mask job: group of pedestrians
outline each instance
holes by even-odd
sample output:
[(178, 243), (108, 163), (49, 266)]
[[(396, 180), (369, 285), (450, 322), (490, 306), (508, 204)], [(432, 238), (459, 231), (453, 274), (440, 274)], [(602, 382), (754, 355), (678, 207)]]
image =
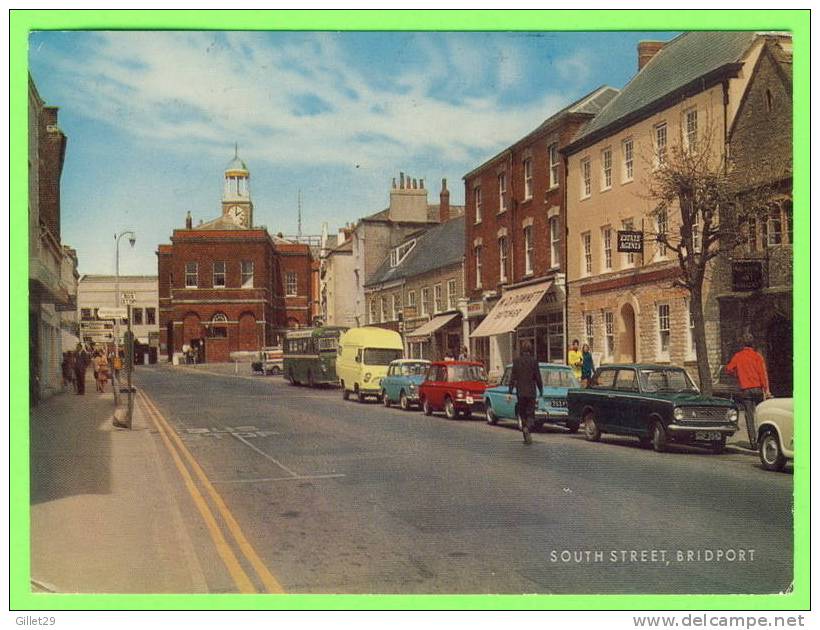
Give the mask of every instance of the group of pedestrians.
[(96, 391), (103, 393), (108, 382), (111, 378), (111, 369), (118, 380), (122, 364), (122, 357), (111, 352), (110, 356), (103, 349), (91, 350), (82, 344), (78, 343), (75, 350), (63, 353), (62, 368), (63, 387), (70, 388), (78, 395), (84, 395), (87, 370), (90, 364), (93, 370)]

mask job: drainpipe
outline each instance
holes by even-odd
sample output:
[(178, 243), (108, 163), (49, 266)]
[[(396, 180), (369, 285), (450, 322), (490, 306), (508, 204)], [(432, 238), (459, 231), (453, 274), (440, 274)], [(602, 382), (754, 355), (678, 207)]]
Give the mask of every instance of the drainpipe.
[(569, 249), (568, 244), (569, 233), (568, 226), (568, 157), (563, 153), (563, 168), (562, 207), (559, 216), (559, 222), (564, 219), (564, 240), (563, 245), (564, 251), (563, 262), (564, 284), (565, 299), (564, 302), (564, 320), (563, 324), (564, 342), (562, 350), (564, 362), (567, 363), (568, 333), (569, 297), (570, 293), (568, 267), (568, 253)]

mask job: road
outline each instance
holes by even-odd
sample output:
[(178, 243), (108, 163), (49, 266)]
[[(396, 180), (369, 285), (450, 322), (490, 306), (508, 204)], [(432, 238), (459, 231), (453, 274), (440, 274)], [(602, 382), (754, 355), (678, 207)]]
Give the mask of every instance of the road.
[[(172, 367), (156, 366), (137, 369), (135, 381), (183, 440), (270, 573), (288, 593), (774, 593), (786, 589), (792, 580), (792, 475), (764, 472), (754, 457), (742, 454), (715, 455), (685, 446), (663, 455), (638, 447), (637, 442), (605, 436), (600, 444), (554, 429), (545, 430), (527, 447), (513, 427), (491, 427), (481, 419), (453, 421), (369, 403), (343, 402), (338, 390), (292, 387), (280, 378), (232, 374), (222, 366)], [(236, 591), (196, 511), (188, 504), (186, 516), (211, 592)]]

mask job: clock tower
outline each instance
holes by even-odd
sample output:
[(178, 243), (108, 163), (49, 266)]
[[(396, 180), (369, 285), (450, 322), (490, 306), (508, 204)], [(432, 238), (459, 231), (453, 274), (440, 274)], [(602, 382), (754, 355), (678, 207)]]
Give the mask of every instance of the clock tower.
[(250, 196), (249, 180), (250, 175), (246, 165), (238, 156), (238, 146), (235, 146), (235, 154), (234, 158), (227, 167), (224, 173), (224, 187), (222, 203), (223, 216), (233, 221), (239, 226), (246, 228), (253, 228), (253, 206)]

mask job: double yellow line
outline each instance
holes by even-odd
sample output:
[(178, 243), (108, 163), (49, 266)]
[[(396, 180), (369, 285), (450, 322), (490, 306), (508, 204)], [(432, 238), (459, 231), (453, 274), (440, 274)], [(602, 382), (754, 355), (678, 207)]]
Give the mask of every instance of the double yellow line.
[(227, 506), (187, 447), (147, 394), (140, 390), (137, 395), (157, 429), (177, 468), (184, 481), (185, 485), (204, 521), (217, 551), (238, 589), (242, 593), (258, 593), (256, 586), (243, 567), (224, 535), (217, 520), (191, 474), (195, 475), (224, 522), (241, 554), (251, 566), (267, 593), (284, 593), (282, 586), (266, 567), (247, 539)]

